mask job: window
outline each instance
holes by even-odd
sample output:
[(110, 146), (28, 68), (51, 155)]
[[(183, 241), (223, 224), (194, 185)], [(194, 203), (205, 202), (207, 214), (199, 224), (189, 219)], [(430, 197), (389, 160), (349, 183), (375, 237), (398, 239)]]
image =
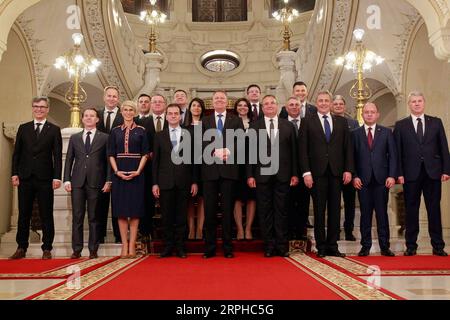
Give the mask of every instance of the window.
[(192, 0), (192, 13), (194, 22), (220, 22), (243, 21), (247, 21), (247, 0)]
[[(124, 11), (128, 13), (140, 15), (140, 12), (145, 9), (151, 7), (149, 0), (121, 0)], [(166, 14), (169, 15), (168, 4), (168, 0), (157, 0), (156, 4), (159, 10), (160, 10)]]
[[(289, 0), (288, 6), (298, 10), (301, 13), (309, 11), (314, 10), (316, 0)], [(268, 16), (272, 18), (272, 13), (277, 10), (284, 8), (284, 1), (282, 0), (271, 0), (271, 9)]]

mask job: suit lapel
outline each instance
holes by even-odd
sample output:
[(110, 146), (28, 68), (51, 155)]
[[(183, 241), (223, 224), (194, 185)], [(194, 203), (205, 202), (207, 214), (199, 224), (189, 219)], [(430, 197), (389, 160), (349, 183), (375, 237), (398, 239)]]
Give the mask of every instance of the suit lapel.
[(373, 139), (374, 138), (372, 146), (372, 149), (375, 149), (376, 146), (378, 141), (380, 140), (382, 134), (382, 130), (381, 129), (377, 124), (375, 132)]
[(414, 127), (412, 118), (410, 115), (406, 120), (407, 123), (406, 124), (408, 129), (413, 136), (416, 141), (416, 142), (420, 144), (420, 142), (417, 135), (416, 131)]
[(430, 132), (433, 125), (433, 121), (432, 118), (431, 118), (426, 115), (424, 115), (425, 119), (425, 126), (424, 130), (425, 130), (423, 141), (423, 143), (427, 143), (426, 142), (430, 136)]
[(325, 133), (320, 119), (319, 118), (319, 113), (315, 113), (312, 118), (316, 123), (316, 127), (319, 129), (320, 133), (319, 135), (320, 135), (325, 143), (327, 142), (326, 139)]
[(49, 121), (46, 121), (39, 135), (39, 137), (38, 141), (39, 141), (46, 135), (50, 128), (51, 127), (49, 123), (47, 122)]

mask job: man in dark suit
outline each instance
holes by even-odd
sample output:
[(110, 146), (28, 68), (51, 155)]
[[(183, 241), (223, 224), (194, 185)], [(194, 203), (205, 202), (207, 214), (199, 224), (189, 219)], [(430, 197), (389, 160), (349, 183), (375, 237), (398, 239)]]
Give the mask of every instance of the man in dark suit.
[[(301, 118), (303, 118), (309, 115), (314, 114), (317, 112), (317, 107), (307, 102), (308, 93), (308, 89), (306, 84), (301, 81), (299, 81), (294, 83), (293, 88), (292, 95), (296, 97), (300, 98), (301, 104)], [(286, 119), (288, 115), (287, 111), (285, 107), (282, 107), (282, 108), (279, 115), (280, 117)]]
[(410, 116), (399, 121), (395, 124), (394, 135), (399, 156), (399, 176), (398, 181), (403, 184), (405, 201), (406, 217), (406, 230), (405, 235), (407, 248), (404, 254), (409, 257), (415, 255), (417, 250), (417, 239), (419, 231), (419, 211), (422, 192), (423, 193), (428, 215), (429, 232), (434, 255), (448, 256), (444, 249), (445, 245), (442, 235), (441, 212), (440, 204), (442, 183), (450, 180), (450, 159), (447, 139), (441, 119), (425, 115), (425, 96), (419, 92), (411, 92), (408, 98), (408, 105), (411, 112)]
[[(314, 209), (314, 231), (318, 258), (328, 255), (342, 257), (346, 256), (339, 251), (337, 242), (339, 234), (340, 216), (341, 185), (350, 183), (354, 169), (353, 149), (351, 139), (346, 120), (341, 117), (332, 116), (330, 112), (332, 101), (332, 95), (328, 92), (319, 92), (317, 99), (317, 113), (305, 118), (300, 128), (299, 141), (299, 156), (302, 175), (306, 186), (312, 190)], [(327, 209), (327, 231), (325, 233), (325, 213)]]
[[(249, 131), (250, 139), (250, 153), (258, 155), (256, 164), (247, 164), (247, 182), (250, 188), (256, 188), (257, 207), (262, 235), (264, 242), (264, 257), (271, 257), (276, 254), (284, 257), (288, 257), (288, 200), (290, 188), (299, 184), (298, 173), (297, 148), (296, 128), (286, 120), (277, 117), (278, 105), (274, 96), (268, 95), (263, 98), (263, 110), (265, 117), (252, 123)], [(270, 163), (263, 164), (262, 158), (267, 156), (271, 158)], [(265, 143), (260, 139), (266, 139)]]
[[(120, 92), (118, 88), (114, 86), (107, 86), (104, 90), (104, 101), (105, 105), (102, 109), (97, 111), (99, 116), (99, 121), (97, 124), (97, 129), (101, 132), (108, 134), (110, 133), (112, 128), (116, 127), (123, 124), (123, 118), (120, 112), (119, 103)], [(101, 193), (99, 200), (98, 211), (99, 239), (100, 243), (104, 243), (104, 239), (106, 236), (108, 215), (110, 203), (110, 193)], [(112, 224), (114, 237), (116, 243), (121, 243), (120, 233), (117, 218), (112, 217)]]
[(18, 245), (16, 252), (9, 258), (14, 259), (20, 259), (25, 257), (29, 242), (29, 231), (32, 214), (33, 202), (36, 196), (38, 202), (40, 218), (42, 223), (43, 239), (42, 248), (43, 252), (42, 259), (51, 259), (52, 244), (54, 239), (54, 221), (53, 216), (54, 190), (61, 186), (62, 157), (62, 140), (60, 128), (46, 120), (49, 110), (49, 99), (45, 97), (37, 97), (32, 100), (33, 121), (20, 125), (17, 133), (12, 162), (12, 185), (18, 188), (18, 201), (19, 207), (18, 228), (16, 238)]
[(138, 114), (135, 118), (136, 125), (137, 124), (143, 126), (143, 125), (147, 119), (151, 116), (151, 97), (148, 95), (144, 93), (145, 94), (141, 94), (138, 98)]
[[(345, 218), (344, 222), (345, 240), (350, 241), (357, 241), (353, 234), (354, 227), (355, 211), (355, 201), (356, 191), (352, 184), (351, 183), (342, 186), (342, 194), (343, 194)], [(358, 121), (346, 115), (346, 103), (344, 97), (340, 95), (336, 95), (334, 98), (332, 108), (332, 114), (336, 116), (340, 116), (345, 118), (347, 122), (349, 131), (351, 132), (359, 127), (360, 127)]]
[[(203, 133), (203, 140), (203, 163), (201, 167), (205, 208), (206, 249), (203, 258), (210, 258), (216, 255), (216, 233), (219, 193), (222, 196), (220, 200), (222, 212), (222, 232), (224, 255), (227, 258), (234, 258), (232, 243), (232, 223), (234, 204), (234, 194), (235, 186), (239, 178), (239, 167), (236, 159), (237, 143), (235, 138), (228, 142), (227, 134), (232, 133), (238, 129), (244, 130), (242, 121), (236, 116), (226, 110), (228, 103), (228, 99), (225, 91), (218, 91), (213, 94), (212, 102), (214, 109), (214, 113), (202, 119)], [(209, 138), (204, 136), (207, 132), (212, 135)], [(235, 151), (232, 155), (231, 150)], [(204, 154), (210, 151), (207, 155)]]
[(261, 88), (256, 84), (251, 84), (247, 87), (246, 91), (247, 95), (247, 99), (249, 100), (252, 114), (252, 121), (256, 121), (257, 119), (261, 119), (265, 117), (263, 112), (261, 102), (260, 104)]
[(390, 250), (390, 245), (389, 241), (390, 235), (387, 208), (389, 193), (389, 189), (394, 186), (397, 175), (397, 153), (394, 138), (391, 130), (377, 124), (380, 115), (377, 106), (372, 103), (368, 103), (363, 107), (362, 116), (365, 124), (352, 132), (355, 161), (355, 176), (353, 180), (354, 187), (358, 190), (361, 212), (360, 228), (361, 232), (361, 243), (362, 247), (358, 255), (361, 256), (368, 256), (372, 245), (372, 220), (373, 212), (375, 209), (377, 225), (378, 239), (382, 255), (391, 257), (396, 255)]
[[(307, 239), (307, 229), (309, 210), (310, 192), (302, 180), (295, 186), (291, 186), (289, 197), (288, 211), (289, 239), (292, 240), (298, 239), (305, 240)], [(294, 96), (289, 98), (286, 104), (286, 108), (288, 115), (287, 120), (295, 127), (296, 137), (297, 140), (302, 120), (301, 115), (301, 100), (297, 97)]]
[[(149, 157), (144, 167), (145, 187), (146, 192), (145, 203), (145, 216), (140, 219), (138, 228), (141, 242), (142, 241), (148, 246), (151, 239), (151, 235), (153, 227), (152, 223), (152, 219), (154, 215), (155, 203), (154, 198), (151, 192), (152, 184), (152, 171), (151, 160)], [(146, 94), (141, 94), (138, 99), (138, 109), (139, 113), (135, 118), (135, 122), (146, 129), (147, 136), (150, 145), (149, 146), (150, 150), (153, 150), (153, 138), (155, 130), (154, 130), (151, 112), (151, 97)]]
[[(153, 153), (153, 184), (152, 191), (154, 196), (160, 199), (160, 203), (163, 222), (164, 234), (164, 249), (160, 255), (161, 259), (172, 255), (172, 250), (176, 247), (178, 257), (183, 258), (187, 258), (185, 245), (184, 241), (186, 229), (187, 213), (188, 200), (190, 196), (194, 197), (198, 192), (197, 179), (193, 162), (193, 132), (184, 129), (180, 126), (181, 112), (179, 105), (175, 104), (168, 104), (166, 115), (168, 127), (155, 135), (155, 139)], [(188, 157), (186, 162), (184, 158), (186, 152)], [(172, 160), (177, 157), (176, 162), (180, 161), (180, 163), (176, 163)]]
[(175, 91), (174, 96), (174, 103), (178, 104), (180, 106), (181, 110), (181, 118), (180, 123), (182, 127), (187, 127), (190, 123), (190, 113), (188, 109), (188, 103), (187, 92), (183, 90), (179, 89)]
[(75, 134), (70, 137), (66, 158), (64, 172), (64, 187), (67, 192), (71, 192), (72, 206), (72, 246), (73, 252), (71, 258), (76, 259), (80, 258), (83, 247), (83, 226), (87, 203), (89, 230), (89, 239), (88, 246), (90, 254), (88, 258), (93, 259), (98, 257), (97, 253), (99, 245), (98, 232), (98, 220), (96, 213), (99, 198), (102, 193), (109, 193), (111, 186), (110, 172), (107, 157), (107, 149), (108, 135), (96, 129), (96, 125), (99, 119), (95, 108), (88, 108), (83, 111), (82, 118), (84, 129), (82, 132)]

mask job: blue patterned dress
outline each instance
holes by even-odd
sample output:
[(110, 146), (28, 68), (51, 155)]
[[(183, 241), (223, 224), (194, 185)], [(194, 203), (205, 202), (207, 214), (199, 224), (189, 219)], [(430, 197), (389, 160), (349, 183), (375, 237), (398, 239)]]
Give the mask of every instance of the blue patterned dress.
[[(126, 172), (137, 171), (142, 157), (149, 155), (149, 146), (147, 136), (144, 128), (133, 123), (129, 128), (124, 125), (113, 128), (109, 138), (108, 155), (115, 158), (117, 165), (118, 171), (124, 171)], [(127, 181), (113, 175), (112, 180), (112, 216), (120, 218), (139, 218), (144, 216), (145, 212), (145, 182), (144, 173), (131, 180)]]

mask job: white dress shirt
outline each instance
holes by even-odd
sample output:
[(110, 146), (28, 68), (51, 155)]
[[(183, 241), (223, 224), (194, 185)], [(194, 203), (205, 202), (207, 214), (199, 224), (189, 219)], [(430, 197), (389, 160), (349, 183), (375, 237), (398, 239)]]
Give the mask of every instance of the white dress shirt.
[(288, 120), (292, 123), (294, 124), (293, 120), (296, 120), (294, 119), (298, 120), (296, 124), (297, 128), (297, 130), (300, 128), (301, 120), (300, 114), (297, 118), (293, 118), (290, 116), (288, 116)]
[[(226, 110), (222, 113), (222, 117), (221, 117), (223, 124), (223, 128), (225, 125), (225, 121), (227, 112)], [(214, 112), (215, 116), (216, 128), (218, 127), (218, 123), (219, 117), (218, 118), (219, 113), (218, 112)]]
[(90, 139), (91, 146), (93, 141), (93, 140), (96, 133), (96, 128), (90, 130), (84, 129), (82, 136), (83, 143), (86, 143), (87, 132), (89, 131), (91, 132)]
[(36, 121), (38, 120), (34, 119), (34, 130), (36, 130), (37, 126), (36, 124), (39, 123), (42, 125), (39, 128), (39, 133), (41, 133), (44, 126), (47, 120), (45, 119), (41, 121)]
[(160, 117), (161, 118), (160, 122), (161, 120), (161, 131), (164, 127), (165, 117), (165, 113), (163, 113), (160, 115), (153, 114), (153, 118), (154, 126), (155, 130), (157, 127), (157, 121), (158, 121), (157, 117)]
[(418, 123), (417, 119), (420, 118), (422, 121), (423, 134), (425, 135), (425, 119), (424, 114), (418, 117), (414, 115), (411, 114), (411, 116), (414, 128), (416, 133), (417, 133), (417, 127)]
[(273, 118), (269, 118), (265, 116), (264, 118), (267, 132), (267, 133), (270, 138), (270, 120), (273, 120), (274, 129), (274, 133), (273, 138), (277, 136), (278, 132), (278, 117), (276, 116)]
[[(330, 130), (332, 134), (333, 131), (333, 122), (332, 117), (330, 112), (326, 114), (328, 122), (330, 126)], [(319, 113), (316, 114), (318, 115), (324, 132), (325, 134), (325, 130), (323, 114)]]
[(108, 116), (108, 112), (112, 112), (111, 111), (114, 113), (111, 113), (110, 117), (110, 121), (111, 129), (113, 128), (112, 126), (116, 117), (118, 112), (119, 112), (119, 108), (117, 107), (116, 107), (112, 110), (110, 110), (105, 107), (104, 114), (104, 124), (106, 128), (106, 124)]
[(364, 125), (366, 136), (367, 137), (368, 137), (369, 127), (373, 128), (372, 129), (372, 137), (374, 140), (375, 136), (376, 124), (372, 125), (373, 126), (369, 126), (365, 124)]

